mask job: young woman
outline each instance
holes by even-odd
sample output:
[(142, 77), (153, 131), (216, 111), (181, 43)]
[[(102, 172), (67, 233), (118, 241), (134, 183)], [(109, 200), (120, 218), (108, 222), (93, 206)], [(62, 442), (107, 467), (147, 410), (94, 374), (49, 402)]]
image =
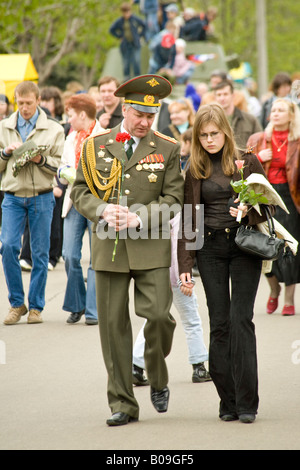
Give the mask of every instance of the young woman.
[(181, 135), (188, 129), (192, 127), (195, 119), (195, 114), (192, 103), (189, 99), (181, 98), (169, 104), (168, 110), (170, 115), (171, 124), (169, 126), (162, 130), (162, 133), (169, 136), (174, 138), (179, 141), (181, 141)]
[[(244, 253), (237, 246), (234, 240), (239, 224), (236, 219), (239, 208), (243, 211), (242, 222), (253, 226), (265, 219), (255, 209), (239, 204), (230, 184), (231, 180), (235, 181), (240, 179), (235, 162), (238, 158), (244, 160), (244, 179), (253, 172), (264, 174), (263, 168), (254, 154), (241, 155), (236, 148), (232, 130), (222, 108), (217, 103), (200, 107), (197, 113), (194, 125), (190, 166), (186, 174), (182, 237), (178, 242), (178, 256), (180, 279), (183, 289), (193, 289), (192, 268), (196, 257), (201, 279), (205, 290), (210, 320), (209, 370), (220, 397), (219, 417), (225, 421), (239, 420), (248, 424), (255, 420), (259, 401), (258, 392), (256, 341), (253, 320), (253, 309), (261, 272), (262, 264), (260, 260)], [(200, 211), (204, 211), (204, 231), (203, 238), (196, 237), (195, 248), (190, 250), (190, 232), (200, 235), (202, 230), (198, 223)], [(191, 206), (191, 217), (186, 214)]]
[[(276, 218), (293, 236), (296, 240), (300, 240), (300, 113), (298, 106), (286, 98), (278, 98), (272, 105), (270, 116), (270, 122), (264, 132), (257, 133), (250, 137), (248, 144), (257, 155), (265, 170), (269, 181), (280, 195), (289, 210), (289, 214), (279, 208), (276, 212)], [(288, 270), (282, 268), (286, 258), (282, 256), (272, 264), (272, 272), (267, 276), (270, 287), (270, 293), (266, 309), (268, 314), (272, 314), (277, 309), (279, 296), (281, 290), (280, 282), (285, 283), (284, 303), (282, 315), (289, 316), (295, 314), (294, 299), (295, 287), (300, 281), (300, 250), (296, 256), (291, 255)]]

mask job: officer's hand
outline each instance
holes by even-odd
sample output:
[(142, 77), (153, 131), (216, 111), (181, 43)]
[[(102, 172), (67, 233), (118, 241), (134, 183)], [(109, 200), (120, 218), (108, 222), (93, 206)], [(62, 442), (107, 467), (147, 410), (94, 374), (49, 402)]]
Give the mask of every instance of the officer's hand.
[(121, 205), (108, 204), (103, 214), (103, 219), (107, 222), (109, 226), (114, 228), (117, 232), (126, 228), (134, 228), (139, 226), (139, 219), (135, 213), (129, 211), (128, 207), (120, 206)]
[(114, 204), (108, 204), (105, 209), (102, 215), (103, 219), (107, 222), (109, 226), (115, 228), (116, 224), (117, 214), (117, 208), (118, 206)]
[(118, 206), (117, 215), (116, 227), (116, 231), (120, 231), (125, 229), (128, 228), (135, 228), (139, 226), (139, 221), (136, 214), (132, 212), (129, 211), (128, 207)]

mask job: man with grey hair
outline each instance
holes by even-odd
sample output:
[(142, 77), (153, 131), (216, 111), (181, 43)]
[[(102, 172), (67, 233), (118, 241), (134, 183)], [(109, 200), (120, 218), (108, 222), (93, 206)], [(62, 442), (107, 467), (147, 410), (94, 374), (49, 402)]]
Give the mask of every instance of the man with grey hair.
[(157, 75), (143, 75), (128, 81), (120, 86), (114, 94), (124, 99), (123, 111), (124, 119), (120, 125), (88, 139), (83, 146), (82, 156), (71, 196), (76, 208), (80, 213), (94, 222), (94, 231), (92, 241), (92, 262), (96, 275), (96, 289), (100, 334), (103, 355), (108, 375), (108, 401), (113, 415), (107, 421), (108, 426), (120, 426), (139, 419), (139, 407), (133, 393), (132, 376), (132, 336), (129, 312), (129, 283), (134, 279), (135, 299), (135, 313), (147, 320), (144, 332), (146, 340), (145, 355), (146, 370), (151, 387), (151, 401), (158, 412), (167, 412), (169, 398), (168, 373), (165, 358), (171, 350), (173, 334), (176, 323), (170, 313), (172, 301), (169, 271), (171, 260), (171, 242), (168, 231), (175, 210), (180, 211), (183, 201), (183, 180), (180, 170), (180, 147), (178, 142), (150, 129), (160, 105), (160, 100), (170, 94), (171, 86), (167, 79)]

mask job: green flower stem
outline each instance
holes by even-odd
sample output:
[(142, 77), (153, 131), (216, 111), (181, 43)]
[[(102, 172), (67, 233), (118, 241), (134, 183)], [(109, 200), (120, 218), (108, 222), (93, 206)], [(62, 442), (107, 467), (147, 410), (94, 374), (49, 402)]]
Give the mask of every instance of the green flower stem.
[[(122, 194), (124, 177), (124, 166), (125, 160), (123, 159), (121, 159), (121, 167), (122, 171), (121, 176), (121, 183), (119, 191), (119, 202), (120, 202), (122, 198)], [(116, 235), (115, 244), (114, 242), (114, 247), (112, 255), (112, 262), (114, 262), (118, 243), (119, 239), (119, 230)], [(125, 150), (123, 146), (123, 150), (125, 153)]]

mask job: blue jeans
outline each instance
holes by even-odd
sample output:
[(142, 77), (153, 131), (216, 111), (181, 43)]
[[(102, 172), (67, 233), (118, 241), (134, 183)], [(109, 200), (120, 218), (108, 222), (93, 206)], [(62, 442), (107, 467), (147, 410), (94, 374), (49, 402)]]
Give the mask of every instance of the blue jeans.
[(63, 310), (74, 313), (80, 312), (85, 308), (85, 318), (97, 319), (96, 295), (95, 290), (95, 273), (91, 266), (91, 261), (88, 269), (87, 278), (87, 286), (86, 288), (81, 264), (83, 237), (87, 228), (89, 232), (89, 242), (91, 250), (91, 230), (92, 222), (87, 219), (83, 216), (72, 206), (64, 221), (63, 244), (62, 255), (65, 262), (65, 268), (67, 275), (67, 283), (63, 307)]
[[(141, 52), (141, 48), (136, 48), (133, 44), (129, 43), (128, 43), (125, 49), (121, 51), (123, 62), (123, 68), (124, 82), (133, 76), (139, 76), (140, 74)], [(133, 75), (131, 75), (130, 70), (132, 66), (133, 71)]]
[[(197, 298), (194, 292), (191, 297), (184, 295), (181, 291), (179, 287), (172, 286), (173, 298), (173, 302), (180, 315), (181, 320), (185, 334), (189, 353), (189, 364), (197, 364), (208, 360), (208, 352), (203, 339), (203, 333), (202, 322), (198, 312), (198, 305)], [(133, 363), (139, 367), (145, 369), (144, 353), (145, 345), (144, 329), (145, 323), (139, 332), (134, 345), (133, 352)]]
[(159, 29), (160, 30), (158, 21), (157, 12), (151, 12), (149, 13), (145, 12), (146, 32), (146, 41), (149, 42), (155, 35), (159, 33)]
[(19, 307), (24, 304), (24, 294), (21, 269), (19, 262), (19, 257), (22, 245), (21, 240), (24, 232), (26, 220), (28, 216), (31, 241), (32, 263), (32, 267), (28, 297), (29, 309), (35, 309), (41, 312), (45, 305), (45, 292), (48, 270), (51, 225), (55, 200), (53, 192), (33, 197), (19, 197), (5, 193), (2, 205), (2, 230), (0, 239), (2, 244), (1, 249), (3, 267), (9, 294), (9, 301), (12, 307)]

